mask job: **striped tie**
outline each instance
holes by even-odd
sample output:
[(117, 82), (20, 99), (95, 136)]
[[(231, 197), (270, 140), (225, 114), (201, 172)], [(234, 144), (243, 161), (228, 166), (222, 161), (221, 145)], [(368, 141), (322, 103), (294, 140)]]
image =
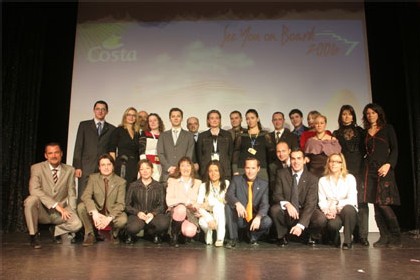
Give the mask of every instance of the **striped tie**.
[(56, 168), (52, 169), (53, 174), (53, 178), (54, 184), (56, 184), (58, 180), (58, 176), (57, 172), (58, 174), (58, 169), (54, 169)]

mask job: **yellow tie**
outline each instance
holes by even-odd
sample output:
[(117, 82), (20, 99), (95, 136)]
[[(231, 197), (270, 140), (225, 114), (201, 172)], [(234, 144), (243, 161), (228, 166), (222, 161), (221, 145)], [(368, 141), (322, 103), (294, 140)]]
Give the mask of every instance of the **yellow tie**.
[(247, 222), (250, 222), (252, 220), (253, 216), (253, 207), (252, 202), (253, 198), (252, 189), (253, 182), (252, 181), (248, 181), (248, 202), (246, 208), (247, 217), (246, 218)]

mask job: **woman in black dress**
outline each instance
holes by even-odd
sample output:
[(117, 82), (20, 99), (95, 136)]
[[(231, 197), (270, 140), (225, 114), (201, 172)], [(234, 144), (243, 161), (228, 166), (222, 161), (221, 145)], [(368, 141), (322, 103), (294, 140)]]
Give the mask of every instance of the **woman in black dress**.
[(375, 219), (380, 232), (380, 239), (372, 245), (375, 247), (389, 247), (394, 248), (402, 247), (399, 223), (391, 205), (400, 205), (400, 198), (395, 179), (394, 169), (397, 163), (398, 151), (398, 147), (396, 135), (392, 126), (387, 124), (384, 111), (379, 105), (372, 103), (366, 105), (363, 111), (363, 122), (366, 130), (365, 145), (366, 153), (364, 171), (364, 180), (363, 203), (373, 203), (375, 211)]
[(115, 173), (127, 180), (127, 184), (135, 181), (138, 175), (137, 164), (139, 160), (139, 127), (137, 121), (137, 112), (135, 108), (131, 107), (126, 109), (123, 115), (121, 125), (114, 130), (110, 138), (109, 151), (110, 155), (116, 160), (115, 167)]
[(350, 105), (342, 105), (338, 118), (339, 129), (334, 131), (333, 134), (338, 140), (341, 146), (343, 154), (346, 160), (348, 171), (356, 178), (357, 186), (357, 190), (359, 195), (358, 204), (358, 228), (355, 233), (355, 242), (358, 242), (364, 246), (369, 246), (368, 238), (368, 227), (369, 219), (368, 221), (369, 209), (367, 203), (363, 203), (362, 194), (363, 194), (362, 173), (362, 167), (364, 152), (364, 131), (361, 127), (357, 125), (355, 109)]

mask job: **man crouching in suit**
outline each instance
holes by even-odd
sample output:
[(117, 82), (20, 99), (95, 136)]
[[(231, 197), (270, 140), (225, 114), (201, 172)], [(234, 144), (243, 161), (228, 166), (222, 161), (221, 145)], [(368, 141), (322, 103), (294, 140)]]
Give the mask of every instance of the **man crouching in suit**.
[(258, 177), (257, 176), (260, 169), (260, 161), (254, 157), (250, 157), (245, 160), (245, 174), (234, 176), (226, 194), (226, 198), (227, 204), (225, 208), (227, 225), (229, 230), (230, 240), (226, 246), (228, 248), (235, 248), (238, 237), (238, 228), (246, 229), (250, 237), (250, 244), (254, 246), (258, 245), (258, 241), (263, 234), (268, 232), (272, 223), (271, 219), (267, 214), (269, 209), (268, 186), (268, 182)]
[(57, 243), (61, 243), (61, 238), (64, 234), (77, 232), (81, 228), (82, 224), (76, 213), (76, 193), (74, 175), (76, 170), (71, 166), (61, 163), (63, 153), (58, 143), (50, 143), (45, 146), (45, 155), (46, 161), (32, 165), (31, 168), (31, 174), (29, 184), (29, 195), (24, 202), (24, 210), (26, 222), (30, 237), (31, 246), (36, 249), (42, 248), (39, 240), (38, 223), (45, 224), (55, 224), (54, 235), (54, 239)]
[(112, 227), (111, 238), (114, 244), (119, 244), (119, 239), (118, 234), (120, 229), (124, 228), (127, 222), (127, 216), (124, 211), (125, 207), (126, 181), (114, 173), (114, 159), (108, 154), (104, 154), (98, 159), (99, 173), (90, 174), (86, 188), (81, 197), (81, 202), (78, 204), (77, 211), (85, 229), (85, 234), (83, 246), (91, 246), (96, 242), (94, 232), (93, 225), (99, 230), (106, 229), (109, 225)]
[(326, 226), (325, 218), (323, 220), (323, 213), (317, 208), (318, 192), (318, 178), (311, 174), (305, 167), (305, 159), (303, 151), (296, 149), (290, 153), (290, 168), (281, 169), (277, 172), (276, 183), (273, 193), (273, 206), (271, 206), (270, 213), (277, 231), (278, 245), (281, 247), (287, 246), (288, 242), (286, 238), (287, 233), (296, 236), (301, 236), (304, 230), (308, 227), (310, 234), (308, 245), (315, 245), (316, 241), (320, 239), (322, 228)]

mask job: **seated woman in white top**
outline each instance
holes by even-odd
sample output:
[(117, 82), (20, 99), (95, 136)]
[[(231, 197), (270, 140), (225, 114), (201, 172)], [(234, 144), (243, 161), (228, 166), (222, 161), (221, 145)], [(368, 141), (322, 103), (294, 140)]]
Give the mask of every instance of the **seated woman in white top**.
[(318, 191), (319, 197), (319, 206), (327, 220), (327, 230), (334, 235), (334, 243), (338, 248), (341, 244), (339, 231), (343, 225), (344, 227), (344, 241), (341, 249), (351, 249), (352, 245), (352, 232), (353, 232), (357, 222), (357, 196), (356, 181), (355, 177), (347, 172), (345, 159), (342, 153), (335, 153), (328, 156), (326, 167), (325, 176), (321, 177), (319, 181), (319, 187)]
[(229, 180), (221, 180), (224, 176), (224, 171), (219, 161), (217, 160), (211, 160), (206, 168), (204, 183), (201, 184), (198, 195), (197, 202), (200, 206), (199, 213), (200, 213), (199, 224), (205, 235), (205, 240), (207, 245), (211, 245), (213, 242), (213, 230), (216, 230), (217, 234), (217, 239), (214, 246), (219, 247), (223, 246), (224, 239), (226, 230), (225, 229), (226, 224), (225, 217), (225, 195), (229, 184)]

